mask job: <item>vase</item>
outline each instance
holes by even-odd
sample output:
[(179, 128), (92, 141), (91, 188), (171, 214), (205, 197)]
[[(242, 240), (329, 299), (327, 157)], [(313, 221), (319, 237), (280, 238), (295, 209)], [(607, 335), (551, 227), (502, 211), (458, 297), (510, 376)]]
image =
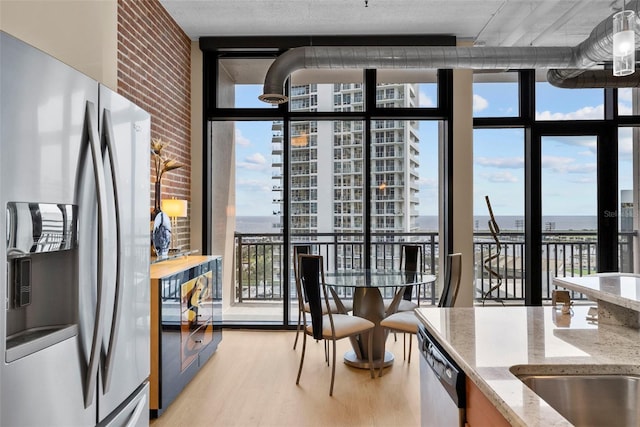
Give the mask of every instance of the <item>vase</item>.
[(151, 220), (153, 221), (161, 210), (161, 181), (159, 180), (154, 183), (155, 186), (154, 191), (155, 189), (154, 198), (154, 207), (151, 213)]
[(159, 211), (154, 220), (154, 224), (152, 236), (153, 247), (158, 257), (168, 256), (171, 241), (171, 225), (169, 217), (163, 211)]

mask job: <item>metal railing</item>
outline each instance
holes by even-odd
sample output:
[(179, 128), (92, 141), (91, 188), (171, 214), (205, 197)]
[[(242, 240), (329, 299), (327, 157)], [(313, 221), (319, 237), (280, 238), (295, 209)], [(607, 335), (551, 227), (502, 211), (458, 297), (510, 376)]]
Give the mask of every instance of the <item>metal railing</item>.
[[(235, 233), (235, 290), (234, 301), (283, 301), (284, 281), (291, 280), (292, 297), (296, 297), (292, 273), (287, 267), (292, 264), (285, 261), (283, 236), (279, 233), (268, 233), (252, 234)], [(542, 250), (543, 258), (542, 299), (550, 299), (553, 288), (552, 279), (557, 276), (583, 276), (597, 272), (596, 232), (555, 231), (543, 233)], [(428, 274), (438, 275), (438, 236), (436, 232), (396, 233), (392, 235), (381, 233), (372, 233), (371, 268), (384, 269), (399, 268), (399, 254), (401, 245), (408, 243), (422, 245), (423, 271)], [(292, 234), (292, 245), (311, 245), (312, 253), (323, 255), (327, 270), (338, 270), (363, 268), (363, 235), (359, 233)], [(502, 232), (500, 238), (500, 256), (494, 258), (489, 266), (503, 277), (501, 285), (487, 296), (488, 299), (524, 301), (524, 253), (525, 249), (524, 234), (517, 232)], [(475, 298), (480, 301), (496, 282), (490, 279), (482, 261), (496, 254), (498, 247), (488, 232), (475, 232), (474, 236)], [(619, 237), (619, 258), (620, 272), (633, 272), (633, 242), (636, 232), (620, 232)]]

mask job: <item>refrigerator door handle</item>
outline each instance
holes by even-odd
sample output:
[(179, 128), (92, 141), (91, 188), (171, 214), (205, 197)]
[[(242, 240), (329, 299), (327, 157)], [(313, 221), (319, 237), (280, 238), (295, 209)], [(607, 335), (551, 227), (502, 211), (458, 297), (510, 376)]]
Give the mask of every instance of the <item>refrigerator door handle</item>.
[(97, 127), (94, 122), (95, 106), (92, 102), (87, 101), (85, 111), (83, 137), (83, 143), (89, 142), (97, 196), (98, 212), (98, 231), (97, 288), (96, 313), (93, 328), (92, 342), (89, 363), (86, 373), (84, 394), (85, 408), (91, 406), (96, 388), (97, 374), (99, 365), (102, 336), (102, 331), (104, 327), (104, 294), (103, 290), (104, 276), (104, 238), (107, 232), (105, 224), (107, 217), (105, 210), (106, 186), (102, 161)]
[(101, 135), (101, 144), (104, 156), (105, 150), (109, 160), (115, 209), (116, 235), (116, 268), (115, 291), (114, 303), (108, 347), (104, 364), (103, 373), (103, 389), (104, 393), (108, 392), (113, 374), (112, 366), (115, 353), (115, 348), (117, 341), (117, 334), (120, 322), (122, 301), (122, 282), (121, 278), (122, 270), (121, 266), (122, 256), (121, 221), (118, 189), (116, 173), (119, 169), (114, 144), (113, 128), (110, 111), (105, 109), (103, 113), (103, 123)]
[(147, 399), (147, 394), (145, 393), (140, 399), (136, 406), (136, 407), (131, 416), (125, 425), (125, 427), (135, 427), (138, 423), (143, 412), (146, 407)]

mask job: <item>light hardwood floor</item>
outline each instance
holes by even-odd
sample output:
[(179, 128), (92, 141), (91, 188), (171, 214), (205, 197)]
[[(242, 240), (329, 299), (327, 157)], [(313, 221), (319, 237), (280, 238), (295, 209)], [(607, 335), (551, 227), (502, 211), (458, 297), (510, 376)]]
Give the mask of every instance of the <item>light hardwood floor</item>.
[(394, 366), (386, 369), (381, 378), (371, 379), (368, 371), (352, 368), (343, 363), (342, 356), (350, 347), (349, 339), (338, 341), (336, 376), (333, 397), (329, 396), (331, 370), (324, 361), (323, 345), (308, 338), (305, 360), (299, 387), (295, 383), (302, 345), (300, 340), (297, 349), (293, 351), (294, 332), (223, 330), (223, 339), (215, 354), (167, 410), (157, 419), (151, 421), (151, 427), (200, 426), (380, 426), (418, 426), (420, 422), (419, 356), (414, 335), (413, 352), (410, 364), (403, 360), (402, 334), (395, 343), (391, 334), (387, 341), (387, 349), (395, 354)]

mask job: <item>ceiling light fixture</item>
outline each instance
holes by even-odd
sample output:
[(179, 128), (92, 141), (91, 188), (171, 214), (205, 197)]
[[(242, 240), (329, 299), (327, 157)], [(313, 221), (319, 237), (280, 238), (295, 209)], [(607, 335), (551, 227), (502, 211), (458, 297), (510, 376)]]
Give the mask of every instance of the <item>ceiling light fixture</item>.
[(623, 9), (619, 12), (613, 15), (613, 75), (619, 77), (629, 75), (635, 73), (635, 25), (636, 15), (633, 10), (624, 10), (624, 1), (623, 4)]

